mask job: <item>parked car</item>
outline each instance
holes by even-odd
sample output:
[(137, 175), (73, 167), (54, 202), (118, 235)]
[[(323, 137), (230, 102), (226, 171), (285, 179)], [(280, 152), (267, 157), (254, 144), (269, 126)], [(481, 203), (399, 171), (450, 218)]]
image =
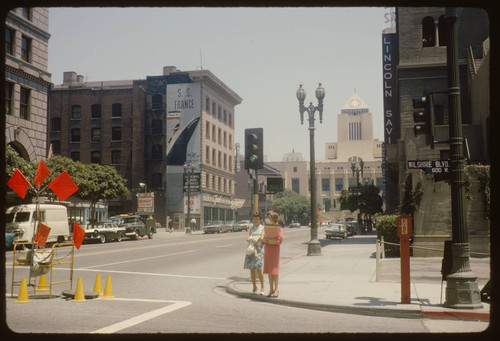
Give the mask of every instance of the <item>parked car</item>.
[(230, 227), (229, 224), (225, 224), (221, 221), (214, 221), (207, 223), (203, 228), (203, 232), (206, 233), (219, 233), (226, 232), (230, 231)]
[(154, 224), (150, 225), (144, 223), (142, 219), (139, 215), (128, 215), (124, 216), (120, 216), (121, 221), (117, 226), (125, 228), (125, 236), (132, 239), (137, 240), (139, 236), (141, 237), (147, 235), (149, 239), (152, 239), (156, 229)]
[(358, 222), (356, 221), (350, 221), (348, 222), (347, 223), (347, 231), (349, 236), (352, 236), (357, 234), (357, 226)]
[(245, 231), (247, 231), (248, 227), (246, 224), (242, 224), (238, 222), (236, 222), (232, 224), (231, 227), (232, 232)]
[(238, 224), (244, 225), (246, 226), (246, 230), (250, 229), (253, 225), (252, 221), (248, 220), (241, 220), (236, 223)]
[(89, 227), (85, 232), (84, 241), (98, 241), (102, 243), (113, 240), (120, 242), (125, 234), (125, 228), (119, 226), (112, 222), (106, 222), (94, 227)]
[(300, 226), (300, 223), (293, 222), (287, 226), (290, 228), (300, 228), (301, 224)]
[(344, 239), (348, 237), (346, 225), (345, 221), (344, 223), (332, 223), (326, 228), (325, 229), (325, 235), (326, 239)]

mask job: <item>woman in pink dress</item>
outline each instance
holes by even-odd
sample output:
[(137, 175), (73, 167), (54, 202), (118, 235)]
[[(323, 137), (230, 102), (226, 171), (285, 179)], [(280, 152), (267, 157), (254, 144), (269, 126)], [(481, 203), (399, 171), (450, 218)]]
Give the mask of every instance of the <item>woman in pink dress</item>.
[[(278, 297), (279, 292), (278, 289), (279, 260), (280, 260), (280, 245), (283, 240), (283, 236), (281, 227), (279, 227), (279, 232), (278, 237), (274, 238), (266, 237), (264, 229), (262, 236), (262, 240), (265, 245), (264, 248), (264, 266), (263, 273), (268, 274), (270, 289), (268, 297)], [(269, 222), (265, 224), (274, 225), (278, 225), (278, 213), (270, 211), (267, 215)]]

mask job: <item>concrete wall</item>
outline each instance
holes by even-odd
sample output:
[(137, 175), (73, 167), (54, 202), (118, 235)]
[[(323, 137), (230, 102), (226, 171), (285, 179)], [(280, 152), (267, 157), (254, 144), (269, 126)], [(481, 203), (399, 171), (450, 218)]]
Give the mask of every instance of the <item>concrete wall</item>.
[[(413, 231), (413, 245), (429, 248), (444, 250), (444, 240), (451, 240), (452, 227), (451, 206), (451, 198), (450, 185), (444, 181), (436, 182), (427, 176), (415, 173), (413, 175), (413, 185), (415, 186), (419, 180), (423, 182), (423, 194), (421, 204), (418, 211), (415, 213)], [(466, 200), (465, 206), (469, 239), (471, 246), (471, 256), (476, 257), (484, 256), (473, 254), (476, 252), (489, 254), (490, 250), (490, 224), (489, 220), (484, 219), (484, 210), (478, 183), (473, 182), (471, 188), (471, 198)], [(418, 249), (414, 249), (413, 256), (422, 257), (437, 257), (442, 256), (442, 252)]]

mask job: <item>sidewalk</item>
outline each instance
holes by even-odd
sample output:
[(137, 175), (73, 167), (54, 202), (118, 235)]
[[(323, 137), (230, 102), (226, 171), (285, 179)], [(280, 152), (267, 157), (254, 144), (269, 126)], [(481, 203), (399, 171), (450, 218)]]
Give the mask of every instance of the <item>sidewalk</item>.
[[(246, 298), (297, 307), (336, 312), (376, 316), (407, 318), (431, 318), (490, 321), (490, 305), (482, 302), (483, 307), (479, 309), (458, 310), (444, 307), (446, 282), (441, 286), (441, 257), (425, 258), (411, 258), (410, 263), (411, 291), (411, 304), (401, 304), (400, 263), (399, 258), (381, 259), (380, 282), (375, 282), (376, 261), (375, 257), (376, 241), (374, 234), (354, 236), (341, 242), (333, 240), (321, 240), (322, 248), (322, 256), (301, 256), (291, 259), (281, 258), (279, 281), (279, 298), (269, 298), (264, 295), (252, 294), (252, 285), (250, 280), (235, 280), (227, 284), (227, 291), (232, 294)], [(490, 258), (470, 258), (471, 268), (477, 279), (479, 290), (483, 288), (490, 276)], [(265, 275), (266, 295), (269, 289), (267, 275)]]

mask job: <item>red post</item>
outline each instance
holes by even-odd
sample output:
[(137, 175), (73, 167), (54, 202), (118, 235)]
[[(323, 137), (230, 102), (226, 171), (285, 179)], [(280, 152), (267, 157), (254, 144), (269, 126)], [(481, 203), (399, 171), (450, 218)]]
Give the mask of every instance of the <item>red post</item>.
[(412, 234), (412, 217), (404, 214), (397, 218), (397, 233), (400, 239), (400, 251), (401, 273), (401, 303), (406, 304), (411, 303), (410, 286), (410, 253), (409, 240)]

